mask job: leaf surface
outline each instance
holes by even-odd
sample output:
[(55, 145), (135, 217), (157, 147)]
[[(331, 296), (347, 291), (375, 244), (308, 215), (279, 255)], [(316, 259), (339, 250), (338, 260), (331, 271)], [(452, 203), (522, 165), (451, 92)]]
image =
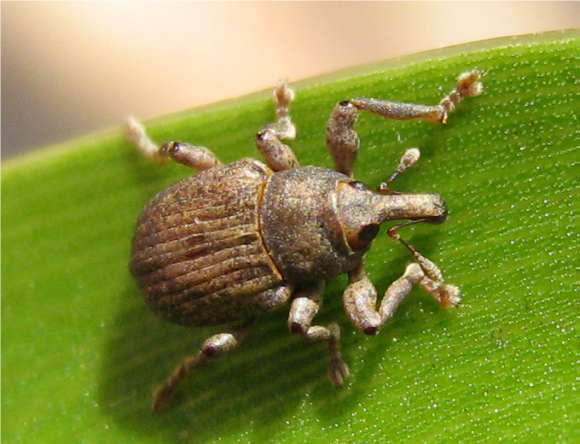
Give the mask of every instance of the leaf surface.
[[(338, 320), (343, 328), (343, 353), (353, 375), (342, 390), (335, 390), (326, 378), (326, 353), (321, 345), (306, 343), (287, 332), (285, 311), (264, 318), (238, 352), (208, 365), (181, 386), (174, 404), (159, 417), (150, 413), (151, 392), (183, 358), (196, 352), (202, 341), (217, 329), (189, 329), (163, 323), (146, 307), (127, 269), (135, 218), (151, 196), (190, 172), (177, 164), (159, 167), (140, 157), (123, 139), (119, 129), (77, 140), (2, 164), (3, 231), (2, 251), (3, 441), (7, 443), (159, 443), (172, 442), (239, 443), (500, 442), (580, 442), (578, 224), (578, 170), (580, 130), (580, 32), (566, 31), (533, 36), (506, 38), (438, 50), (337, 73), (295, 84), (297, 99), (291, 110), (300, 134), (292, 145), (303, 164), (332, 165), (323, 143), (326, 120), (335, 102), (357, 95), (433, 104), (452, 88), (457, 74), (475, 67), (486, 71), (484, 94), (462, 103), (445, 126), (416, 122), (392, 122), (364, 113), (356, 124), (363, 143), (354, 175), (373, 188), (389, 176), (405, 148), (419, 146), (423, 158), (395, 183), (398, 191), (438, 193), (446, 199), (451, 215), (443, 226), (419, 225), (401, 232), (412, 244), (442, 267), (448, 282), (461, 286), (464, 303), (457, 309), (441, 309), (426, 292), (416, 288), (377, 337), (365, 337), (349, 324), (340, 304), (345, 277), (334, 279), (326, 288), (322, 323)], [(255, 132), (273, 117), (269, 91), (189, 111), (147, 123), (155, 140), (178, 139), (210, 147), (226, 162), (257, 154), (252, 142)], [(404, 248), (380, 234), (367, 257), (368, 271), (380, 294), (401, 274), (410, 258)]]

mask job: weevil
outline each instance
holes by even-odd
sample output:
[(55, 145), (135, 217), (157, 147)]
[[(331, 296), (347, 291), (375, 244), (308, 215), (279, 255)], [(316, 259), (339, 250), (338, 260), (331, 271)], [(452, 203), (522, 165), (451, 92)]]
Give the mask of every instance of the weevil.
[[(455, 306), (461, 301), (459, 288), (445, 283), (440, 269), (399, 236), (400, 228), (419, 222), (441, 223), (447, 218), (445, 201), (437, 194), (407, 194), (391, 190), (391, 182), (419, 159), (420, 151), (416, 148), (407, 149), (393, 174), (374, 191), (353, 177), (353, 167), (360, 145), (354, 126), (360, 109), (395, 120), (419, 119), (445, 124), (449, 114), (461, 100), (482, 92), (481, 71), (473, 70), (459, 75), (455, 88), (436, 105), (430, 106), (367, 98), (355, 98), (339, 102), (333, 109), (326, 128), (326, 143), (335, 164), (335, 170), (312, 166), (300, 166), (294, 152), (282, 140), (296, 138), (296, 128), (288, 111), (295, 92), (283, 81), (274, 89), (275, 121), (264, 126), (254, 140), (267, 164), (247, 157), (225, 166), (209, 148), (173, 141), (157, 145), (147, 135), (143, 126), (131, 117), (127, 123), (127, 136), (146, 156), (159, 161), (172, 159), (199, 172), (176, 183), (155, 196), (142, 212), (135, 231), (130, 269), (147, 301), (154, 311), (167, 321), (188, 326), (228, 325), (223, 331), (208, 338), (197, 354), (184, 360), (154, 394), (153, 410), (159, 411), (167, 405), (180, 382), (201, 364), (236, 349), (260, 314), (289, 306), (288, 327), (309, 341), (326, 343), (330, 358), (328, 373), (333, 384), (339, 388), (350, 373), (339, 352), (340, 329), (336, 323), (326, 326), (312, 324), (321, 307), (325, 282), (340, 274), (348, 274), (348, 284), (343, 294), (343, 303), (347, 316), (357, 329), (368, 335), (376, 335), (416, 284), (422, 285), (442, 306)], [(402, 276), (389, 286), (377, 310), (377, 291), (365, 273), (364, 257), (383, 222), (405, 220), (386, 230), (390, 237), (401, 242), (414, 257)]]

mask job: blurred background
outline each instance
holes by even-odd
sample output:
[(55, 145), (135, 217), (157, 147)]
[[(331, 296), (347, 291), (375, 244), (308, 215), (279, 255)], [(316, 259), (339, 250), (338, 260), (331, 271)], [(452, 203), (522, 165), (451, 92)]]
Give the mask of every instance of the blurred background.
[(144, 119), (269, 88), (281, 77), (295, 81), (349, 67), (440, 47), (496, 37), (580, 27), (580, 2), (182, 2), (100, 2), (1, 2), (2, 72), (1, 93), (2, 155), (4, 159), (44, 145), (55, 143), (98, 130), (120, 125), (126, 115), (131, 113)]

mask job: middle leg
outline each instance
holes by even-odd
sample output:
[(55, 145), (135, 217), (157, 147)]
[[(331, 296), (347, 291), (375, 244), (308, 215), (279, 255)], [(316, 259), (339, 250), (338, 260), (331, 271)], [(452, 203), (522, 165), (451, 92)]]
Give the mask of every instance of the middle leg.
[(295, 168), (299, 166), (298, 161), (292, 149), (281, 141), (283, 139), (294, 139), (296, 135), (296, 126), (292, 123), (289, 111), (290, 104), (294, 98), (294, 92), (284, 80), (274, 89), (273, 98), (277, 117), (275, 122), (267, 124), (257, 134), (255, 140), (256, 145), (262, 154), (269, 166), (275, 171), (280, 171)]
[(335, 322), (326, 327), (322, 326), (312, 326), (312, 320), (318, 312), (322, 303), (322, 294), (324, 286), (324, 282), (320, 282), (319, 284), (311, 288), (303, 290), (296, 295), (292, 302), (288, 322), (289, 327), (292, 332), (302, 335), (306, 339), (312, 342), (326, 342), (329, 353), (330, 361), (328, 368), (328, 375), (333, 384), (337, 387), (342, 387), (345, 378), (349, 375), (348, 367), (342, 359), (340, 351), (340, 327)]

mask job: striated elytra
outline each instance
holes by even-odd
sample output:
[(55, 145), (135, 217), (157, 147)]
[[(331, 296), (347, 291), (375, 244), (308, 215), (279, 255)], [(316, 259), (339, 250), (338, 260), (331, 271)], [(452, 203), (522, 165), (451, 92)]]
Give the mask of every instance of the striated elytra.
[[(411, 223), (444, 221), (448, 212), (443, 201), (437, 194), (403, 194), (390, 189), (390, 185), (397, 176), (419, 159), (419, 149), (406, 150), (396, 171), (375, 192), (353, 178), (352, 169), (359, 147), (359, 139), (353, 127), (361, 109), (392, 119), (421, 119), (445, 124), (448, 115), (462, 99), (479, 94), (482, 90), (480, 71), (474, 70), (459, 75), (456, 88), (435, 106), (420, 105), (365, 98), (355, 98), (338, 103), (331, 114), (326, 131), (327, 144), (337, 170), (299, 165), (294, 153), (282, 140), (294, 138), (296, 131), (289, 114), (289, 106), (294, 97), (293, 91), (283, 82), (273, 91), (277, 120), (265, 126), (256, 136), (256, 143), (268, 165), (248, 157), (224, 166), (208, 148), (180, 142), (167, 142), (159, 147), (148, 138), (142, 125), (132, 118), (128, 122), (127, 137), (148, 156), (157, 160), (173, 159), (200, 172), (176, 183), (154, 197), (142, 212), (136, 227), (130, 269), (146, 299), (155, 312), (171, 323), (196, 326), (231, 324), (235, 325), (207, 339), (197, 354), (184, 360), (154, 395), (153, 409), (158, 412), (169, 402), (177, 385), (202, 362), (222, 355), (236, 348), (258, 315), (290, 304), (288, 328), (309, 340), (326, 342), (330, 354), (329, 377), (336, 386), (341, 386), (349, 373), (339, 351), (340, 330), (337, 324), (326, 326), (313, 325), (313, 319), (320, 309), (325, 281), (344, 273), (348, 273), (349, 283), (343, 295), (345, 311), (355, 326), (365, 334), (376, 334), (416, 283), (422, 285), (444, 306), (457, 305), (460, 299), (458, 287), (445, 284), (440, 269), (399, 237), (398, 230)], [(395, 220), (408, 220), (388, 229), (388, 235), (404, 244), (415, 257), (402, 276), (389, 287), (377, 309), (377, 292), (365, 274), (363, 258), (382, 223)]]

